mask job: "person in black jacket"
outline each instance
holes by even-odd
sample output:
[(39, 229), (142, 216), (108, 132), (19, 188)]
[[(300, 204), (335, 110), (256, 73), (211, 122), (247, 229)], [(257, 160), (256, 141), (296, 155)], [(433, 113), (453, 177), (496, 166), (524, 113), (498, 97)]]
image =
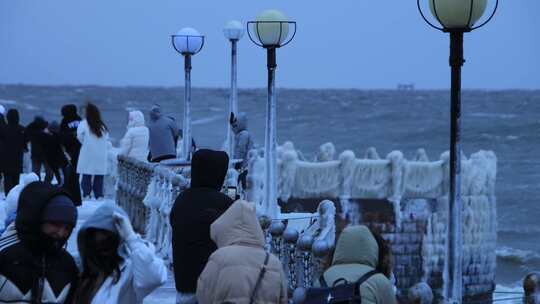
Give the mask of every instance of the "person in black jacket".
[(77, 284), (78, 276), (78, 269), (72, 256), (63, 248), (77, 221), (77, 210), (67, 193), (58, 188), (43, 182), (34, 182), (25, 187), (19, 198), (16, 221), (8, 227), (0, 240), (0, 303), (69, 303)]
[(41, 116), (36, 116), (32, 122), (26, 127), (26, 133), (25, 133), (27, 142), (30, 142), (31, 146), (31, 151), (32, 171), (41, 179), (41, 168), (44, 167), (46, 173), (45, 180), (46, 182), (50, 183), (53, 177), (53, 173), (51, 169), (47, 166), (45, 158), (44, 148), (40, 142), (40, 139), (43, 135), (49, 123)]
[(43, 151), (45, 159), (45, 162), (48, 167), (53, 173), (57, 181), (57, 185), (61, 186), (65, 185), (64, 184), (66, 173), (66, 169), (68, 165), (68, 161), (64, 153), (61, 143), (61, 139), (59, 134), (60, 130), (60, 126), (57, 121), (52, 121), (48, 126), (43, 133), (40, 133), (38, 137), (39, 139), (39, 144), (43, 147)]
[(1, 155), (3, 164), (4, 176), (4, 188), (5, 194), (7, 197), (8, 192), (19, 183), (19, 178), (23, 168), (23, 155), (27, 150), (27, 146), (25, 140), (25, 129), (19, 123), (19, 112), (15, 109), (10, 109), (7, 113), (7, 119), (8, 123), (0, 130), (0, 136), (2, 143), (2, 153)]
[(77, 164), (81, 147), (80, 143), (77, 139), (77, 130), (78, 126), (82, 119), (78, 114), (76, 105), (72, 104), (69, 104), (62, 107), (61, 112), (63, 118), (60, 125), (60, 135), (62, 139), (62, 143), (66, 151), (71, 159), (71, 165), (73, 168), (77, 168)]
[(220, 192), (226, 176), (229, 159), (226, 153), (204, 149), (201, 149), (194, 153), (191, 166), (191, 187), (180, 194), (173, 205), (170, 216), (170, 222), (172, 229), (173, 262), (177, 294), (177, 303), (193, 303), (197, 286), (197, 279), (202, 272), (210, 255), (217, 249), (216, 245), (210, 238), (210, 225), (233, 204), (232, 199)]
[(79, 176), (76, 171), (81, 147), (81, 143), (77, 140), (77, 129), (82, 119), (78, 114), (76, 105), (72, 104), (69, 104), (62, 107), (61, 112), (63, 118), (60, 125), (60, 131), (59, 135), (63, 146), (70, 159), (69, 163), (65, 171), (65, 176), (64, 187), (71, 193), (75, 203), (79, 207), (82, 203), (79, 178)]

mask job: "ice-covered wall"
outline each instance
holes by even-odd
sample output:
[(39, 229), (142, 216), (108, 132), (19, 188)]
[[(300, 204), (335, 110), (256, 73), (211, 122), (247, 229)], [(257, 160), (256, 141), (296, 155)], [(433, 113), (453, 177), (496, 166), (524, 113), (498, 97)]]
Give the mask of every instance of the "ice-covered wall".
[[(401, 152), (393, 151), (383, 159), (379, 158), (377, 151), (373, 148), (368, 149), (364, 158), (357, 158), (352, 151), (344, 151), (335, 160), (333, 148), (327, 143), (322, 145), (315, 162), (301, 161), (292, 143), (288, 143), (278, 150), (278, 194), (282, 202), (322, 199), (332, 199), (339, 208), (340, 217), (352, 223), (363, 223), (380, 232), (392, 244), (399, 287), (404, 294), (408, 288), (420, 281), (427, 282), (433, 288), (436, 298), (440, 299), (444, 286), (445, 248), (449, 183), (449, 154), (444, 152), (437, 161), (429, 161), (426, 151), (420, 148), (412, 160), (406, 160)], [(477, 299), (491, 295), (495, 275), (496, 211), (495, 184), (497, 169), (497, 159), (492, 151), (480, 151), (462, 160), (463, 252), (464, 296), (469, 299)], [(391, 205), (382, 216), (375, 211), (364, 212), (362, 205), (368, 200), (379, 200)], [(248, 180), (262, 188), (262, 181), (257, 177), (261, 172), (255, 169), (262, 158), (259, 154), (251, 163), (252, 169)], [(248, 187), (248, 196), (253, 196), (253, 189)]]

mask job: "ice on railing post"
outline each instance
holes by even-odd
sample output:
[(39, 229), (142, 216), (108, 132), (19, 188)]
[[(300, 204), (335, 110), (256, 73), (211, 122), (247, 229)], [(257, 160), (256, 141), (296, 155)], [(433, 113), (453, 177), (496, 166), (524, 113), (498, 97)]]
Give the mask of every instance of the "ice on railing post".
[(423, 162), (428, 162), (429, 160), (429, 159), (425, 150), (426, 149), (421, 148), (419, 149), (418, 149), (414, 158), (414, 161)]
[(525, 278), (523, 282), (523, 286), (525, 295), (524, 304), (540, 304), (540, 272), (535, 272), (528, 274)]
[(379, 154), (377, 152), (376, 148), (372, 147), (369, 147), (366, 151), (364, 159), (378, 160), (380, 159)]
[(312, 280), (319, 277), (323, 274), (329, 263), (329, 257), (333, 246), (330, 245), (327, 240), (323, 239), (318, 239), (320, 240), (315, 240), (312, 246), (312, 252), (315, 259), (314, 263), (314, 268), (312, 274)]
[(334, 160), (336, 151), (334, 144), (330, 142), (329, 142), (322, 144), (319, 148), (319, 150), (315, 158), (315, 162), (325, 162)]
[(306, 288), (310, 287), (312, 284), (312, 262), (311, 264), (312, 258), (311, 251), (314, 240), (313, 236), (309, 234), (304, 234), (300, 236), (297, 244), (302, 260), (302, 267), (303, 271), (302, 276), (302, 286)]
[(297, 269), (296, 260), (296, 243), (299, 236), (299, 232), (295, 228), (291, 227), (287, 227), (283, 234), (283, 238), (285, 242), (287, 249), (288, 272), (289, 282), (289, 288), (292, 292), (298, 285), (297, 282), (297, 276), (296, 267)]
[(283, 221), (279, 220), (274, 220), (271, 224), (269, 229), (272, 237), (272, 253), (276, 254), (281, 261), (283, 257), (283, 250), (282, 245), (283, 241), (282, 236), (286, 228), (286, 224)]
[(408, 292), (408, 299), (410, 304), (429, 304), (433, 303), (433, 293), (431, 288), (428, 284), (424, 282), (421, 282), (411, 287)]
[(259, 222), (264, 235), (265, 241), (265, 250), (271, 252), (271, 245), (272, 239), (269, 230), (270, 227), (272, 222), (270, 218), (265, 215), (263, 215), (258, 217)]

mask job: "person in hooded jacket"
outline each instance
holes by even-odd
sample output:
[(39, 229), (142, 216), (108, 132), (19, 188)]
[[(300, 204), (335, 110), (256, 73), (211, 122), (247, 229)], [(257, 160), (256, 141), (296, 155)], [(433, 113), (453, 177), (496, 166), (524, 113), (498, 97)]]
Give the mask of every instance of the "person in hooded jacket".
[(72, 304), (112, 304), (121, 303), (140, 304), (147, 295), (167, 281), (167, 270), (162, 259), (156, 256), (154, 247), (135, 233), (127, 215), (123, 209), (111, 202), (106, 202), (95, 211), (86, 221), (79, 231), (77, 241), (82, 267), (82, 272), (79, 279), (79, 283)]
[(253, 147), (253, 142), (250, 134), (247, 128), (248, 121), (247, 114), (242, 112), (236, 116), (231, 112), (230, 119), (230, 123), (233, 131), (235, 135), (234, 144), (233, 158), (244, 160), (239, 164), (238, 169), (243, 169), (247, 168), (248, 158), (248, 153)]
[(7, 229), (0, 240), (0, 303), (70, 303), (77, 282), (78, 270), (72, 256), (63, 248), (77, 220), (77, 210), (66, 192), (45, 182), (35, 182), (26, 186), (20, 195), (16, 220)]
[(46, 175), (45, 177), (45, 181), (50, 183), (53, 177), (53, 173), (46, 163), (46, 158), (43, 145), (40, 141), (45, 131), (48, 126), (48, 122), (44, 118), (40, 116), (36, 116), (32, 122), (26, 127), (26, 132), (25, 134), (27, 143), (29, 141), (31, 146), (30, 153), (31, 153), (32, 171), (41, 178), (41, 172), (42, 166), (45, 170)]
[(20, 180), (19, 184), (12, 188), (7, 195), (5, 201), (5, 210), (4, 208), (5, 216), (4, 226), (2, 229), (2, 234), (9, 225), (15, 221), (16, 217), (16, 213), (18, 205), (20, 195), (23, 189), (28, 185), (39, 180), (38, 176), (34, 173), (23, 174)]
[(60, 134), (62, 141), (62, 143), (71, 160), (71, 164), (73, 168), (77, 168), (78, 159), (81, 147), (81, 143), (77, 139), (77, 129), (82, 119), (78, 114), (76, 105), (72, 104), (69, 104), (62, 107), (61, 112), (62, 116), (62, 120), (60, 124)]
[[(337, 242), (333, 258), (331, 267), (324, 272), (323, 276), (328, 285), (331, 286), (337, 281), (342, 278), (349, 282), (355, 282), (370, 271), (377, 270), (379, 272), (368, 278), (365, 282), (360, 285), (362, 303), (371, 304), (397, 304), (393, 286), (388, 277), (390, 271), (387, 265), (381, 267), (379, 260), (385, 255), (380, 252), (378, 243), (371, 231), (365, 226), (359, 225), (357, 226), (349, 226), (343, 230)], [(383, 265), (387, 261), (382, 261)]]
[[(197, 299), (199, 304), (218, 304), (228, 302), (238, 304), (261, 303), (274, 303), (287, 304), (287, 279), (283, 271), (281, 262), (277, 257), (266, 252), (264, 248), (265, 242), (264, 235), (257, 218), (254, 204), (238, 200), (232, 206), (211, 225), (210, 234), (213, 241), (217, 244), (218, 250), (213, 253), (199, 278), (197, 286)], [(264, 264), (265, 272), (257, 283)]]
[(12, 188), (16, 186), (19, 182), (19, 177), (23, 170), (23, 154), (27, 151), (27, 147), (25, 139), (25, 128), (19, 124), (19, 112), (15, 109), (10, 109), (7, 113), (7, 119), (8, 123), (0, 130), (0, 141), (2, 141), (2, 151), (1, 160), (4, 164), (3, 168), (4, 172), (4, 189), (6, 197)]
[(122, 139), (120, 143), (120, 154), (137, 159), (142, 161), (146, 161), (148, 153), (149, 135), (149, 130), (145, 125), (144, 116), (142, 112), (138, 111), (131, 111), (129, 113), (127, 131), (125, 135)]
[(240, 112), (237, 117), (231, 112), (230, 119), (230, 123), (233, 131), (235, 135), (234, 141), (234, 145), (233, 158), (242, 160), (243, 161), (235, 165), (235, 169), (239, 170), (240, 172), (238, 179), (244, 189), (247, 187), (246, 181), (248, 172), (247, 170), (248, 164), (248, 153), (253, 147), (253, 142), (250, 134), (247, 129), (247, 124), (248, 122), (246, 113)]
[(210, 225), (232, 205), (232, 199), (220, 192), (227, 172), (229, 159), (225, 152), (202, 149), (194, 153), (191, 166), (191, 187), (180, 194), (173, 205), (170, 216), (170, 222), (172, 229), (172, 243), (174, 271), (177, 294), (177, 303), (195, 303), (195, 294), (197, 287), (197, 280), (212, 253), (217, 249), (216, 245), (210, 238)]
[(169, 117), (163, 116), (161, 112), (161, 108), (158, 104), (151, 107), (150, 116), (150, 120), (148, 124), (149, 134), (149, 144), (150, 152), (148, 160), (152, 162), (159, 162), (163, 160), (176, 158), (176, 141), (179, 135), (175, 121)]

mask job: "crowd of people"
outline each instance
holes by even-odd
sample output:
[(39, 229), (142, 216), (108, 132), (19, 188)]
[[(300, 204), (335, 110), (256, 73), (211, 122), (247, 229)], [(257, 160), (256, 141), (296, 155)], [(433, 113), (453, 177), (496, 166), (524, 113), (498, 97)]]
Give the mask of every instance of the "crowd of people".
[[(103, 197), (103, 176), (107, 174), (107, 152), (110, 148), (109, 131), (96, 104), (88, 103), (83, 107), (83, 117), (79, 117), (76, 105), (66, 105), (62, 109), (62, 122), (49, 122), (38, 116), (26, 127), (20, 126), (17, 109), (9, 109), (6, 114), (7, 124), (0, 107), (0, 158), (6, 194), (6, 228), (0, 239), (0, 303), (72, 303), (76, 304), (121, 303), (142, 303), (143, 299), (167, 280), (168, 271), (163, 260), (156, 255), (154, 247), (135, 232), (125, 211), (113, 202), (103, 202), (77, 231), (77, 254), (66, 251), (66, 244), (76, 225), (81, 197)], [(265, 238), (253, 203), (232, 199), (222, 191), (230, 161), (226, 152), (197, 148), (192, 144), (191, 185), (176, 198), (169, 217), (172, 233), (173, 272), (177, 294), (176, 304), (288, 303), (291, 295), (281, 262), (277, 257), (265, 250)], [(294, 298), (295, 303), (322, 303), (319, 296), (340, 285), (347, 286), (356, 284), (362, 303), (395, 303), (395, 291), (390, 279), (392, 274), (390, 252), (383, 239), (363, 225), (345, 228), (338, 239), (330, 266), (312, 288)], [(146, 126), (143, 112), (129, 111), (127, 132), (120, 142), (120, 153), (144, 161), (159, 161), (176, 157), (180, 131), (172, 118), (162, 115), (160, 107), (155, 104), (149, 113), (150, 121)], [(230, 116), (231, 127), (236, 135), (233, 158), (238, 159), (236, 169), (243, 173), (247, 166), (246, 157), (254, 142), (247, 131), (247, 116)], [(33, 173), (27, 175), (18, 183), (22, 170), (23, 154), (30, 150)]]

